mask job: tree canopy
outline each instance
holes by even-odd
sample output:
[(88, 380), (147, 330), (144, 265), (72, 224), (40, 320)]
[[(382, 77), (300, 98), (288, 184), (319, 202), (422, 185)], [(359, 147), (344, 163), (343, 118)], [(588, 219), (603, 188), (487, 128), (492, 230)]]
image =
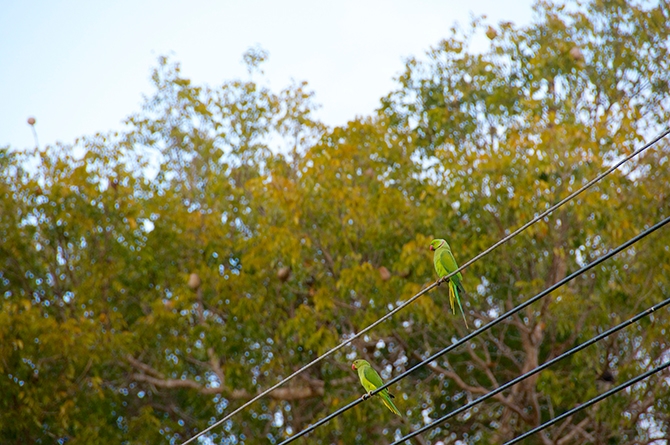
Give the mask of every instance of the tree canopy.
[[(361, 330), (436, 279), (429, 244), (432, 238), (446, 238), (461, 265), (585, 183), (670, 123), (670, 7), (667, 2), (595, 0), (563, 3), (537, 2), (535, 21), (525, 27), (476, 19), (468, 29), (455, 28), (423, 57), (411, 58), (377, 112), (332, 129), (315, 119), (316, 102), (306, 83), (294, 83), (279, 92), (265, 86), (260, 68), (267, 54), (256, 48), (244, 55), (251, 76), (215, 87), (193, 85), (173, 60), (161, 58), (153, 74), (155, 91), (119, 134), (101, 134), (27, 153), (6, 147), (0, 151), (0, 434), (1, 443), (181, 443), (352, 334)], [(403, 418), (374, 403), (363, 403), (310, 434), (309, 443), (334, 444), (389, 443), (670, 296), (670, 230), (663, 229), (470, 342), (390, 387)], [(670, 214), (670, 144), (666, 138), (587, 192), (463, 271), (464, 308), (470, 324), (479, 327)], [(207, 435), (213, 444), (277, 443), (364, 393), (350, 365), (354, 358), (368, 359), (386, 381), (468, 333), (460, 316), (452, 315), (444, 286), (425, 295), (390, 320), (313, 367)], [(668, 311), (649, 317), (417, 438), (418, 443), (502, 443), (596, 396), (610, 380), (621, 383), (670, 357)], [(667, 373), (650, 378), (562, 422), (524, 443), (652, 444), (670, 438), (670, 387)], [(491, 42), (486, 52), (475, 52), (468, 46), (473, 36), (485, 34)]]

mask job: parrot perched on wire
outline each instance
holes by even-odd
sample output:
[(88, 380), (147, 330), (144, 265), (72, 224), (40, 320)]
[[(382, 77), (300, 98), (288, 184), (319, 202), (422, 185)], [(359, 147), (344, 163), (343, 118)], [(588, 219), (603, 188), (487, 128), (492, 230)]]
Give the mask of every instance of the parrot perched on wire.
[[(449, 244), (443, 239), (433, 239), (430, 244), (430, 250), (434, 252), (434, 267), (442, 282), (442, 278), (457, 270), (458, 266), (451, 251)], [(461, 283), (462, 276), (460, 272), (450, 277), (448, 281), (449, 295), (449, 300), (453, 313), (455, 314), (454, 300), (457, 302), (463, 316), (466, 327), (469, 329), (460, 300), (459, 292), (465, 295), (465, 291)]]
[[(353, 370), (357, 370), (360, 381), (367, 392), (362, 398), (366, 399), (370, 396), (370, 392), (384, 385), (383, 382), (379, 375), (366, 360), (358, 359), (353, 362), (352, 367)], [(387, 387), (380, 392), (376, 394), (380, 396), (384, 404), (389, 410), (401, 417), (401, 413), (391, 400), (394, 396), (390, 394)]]

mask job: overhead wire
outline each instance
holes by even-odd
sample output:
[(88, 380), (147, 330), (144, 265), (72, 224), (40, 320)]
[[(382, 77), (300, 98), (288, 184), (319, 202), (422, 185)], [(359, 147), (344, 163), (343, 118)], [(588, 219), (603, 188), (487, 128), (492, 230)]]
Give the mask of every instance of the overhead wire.
[(633, 385), (669, 367), (670, 367), (670, 361), (666, 361), (666, 362), (652, 369), (629, 380), (624, 383), (609, 390), (570, 410), (515, 438), (505, 443), (504, 445), (511, 445), (520, 441), (556, 423), (573, 415), (578, 412), (591, 406), (611, 396), (616, 393)]
[(451, 418), (468, 410), (490, 398), (551, 366), (556, 363), (588, 347), (651, 314), (670, 304), (670, 297), (631, 318), (617, 325), (556, 357), (500, 386), (469, 403), (404, 436), (390, 445), (398, 445), (409, 439), (434, 428)]
[(670, 134), (670, 127), (668, 127), (646, 144), (620, 160), (593, 179), (565, 198), (538, 215), (528, 222), (463, 264), (453, 272), (439, 279), (396, 307), (376, 321), (329, 350), (269, 388), (263, 391), (218, 421), (183, 442), (182, 445), (186, 445), (220, 425), (255, 402), (294, 378), (303, 372), (371, 330), (378, 325), (385, 321), (420, 297), (451, 277), (518, 235), (534, 224), (547, 216), (594, 185), (626, 162), (648, 149)]
[[(370, 393), (370, 395), (374, 395), (394, 384), (426, 364), (432, 362), (443, 355), (464, 344), (506, 319), (549, 294), (584, 273), (634, 244), (638, 241), (654, 232), (670, 222), (670, 215), (660, 222), (647, 229), (578, 270), (497, 318), (448, 346), (435, 353), (428, 358), (413, 366)], [(280, 443), (280, 445), (285, 445), (312, 431), (362, 402), (363, 398), (359, 398), (337, 410)]]

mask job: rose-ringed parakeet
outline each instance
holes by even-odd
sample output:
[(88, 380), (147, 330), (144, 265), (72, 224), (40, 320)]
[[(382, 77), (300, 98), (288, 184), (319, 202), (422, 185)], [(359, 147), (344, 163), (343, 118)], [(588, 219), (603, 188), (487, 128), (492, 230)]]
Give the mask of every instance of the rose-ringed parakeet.
[[(379, 387), (383, 386), (383, 381), (379, 375), (366, 360), (358, 359), (353, 362), (352, 367), (353, 370), (357, 370), (360, 381), (367, 392), (363, 397), (365, 399), (369, 398), (371, 392)], [(380, 392), (376, 394), (380, 396), (385, 406), (394, 413), (400, 416), (401, 413), (391, 400), (394, 396), (390, 394), (387, 387)]]
[[(451, 251), (449, 244), (443, 239), (435, 239), (431, 241), (430, 250), (434, 251), (434, 267), (442, 282), (442, 278), (457, 270), (458, 266)], [(465, 291), (461, 283), (462, 276), (460, 272), (450, 277), (448, 281), (449, 295), (449, 300), (453, 313), (455, 314), (454, 300), (457, 302), (463, 316), (466, 326), (469, 329), (461, 304), (459, 292), (464, 295)]]

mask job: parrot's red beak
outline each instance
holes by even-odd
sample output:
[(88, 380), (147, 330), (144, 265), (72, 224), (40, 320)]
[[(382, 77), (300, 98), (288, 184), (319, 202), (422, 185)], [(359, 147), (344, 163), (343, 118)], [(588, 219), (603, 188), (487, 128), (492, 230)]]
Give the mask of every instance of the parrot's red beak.
[(432, 245), (431, 244), (429, 248), (432, 252), (434, 249)]
[(352, 363), (352, 367), (351, 365), (352, 370), (356, 370), (355, 366), (356, 365)]

